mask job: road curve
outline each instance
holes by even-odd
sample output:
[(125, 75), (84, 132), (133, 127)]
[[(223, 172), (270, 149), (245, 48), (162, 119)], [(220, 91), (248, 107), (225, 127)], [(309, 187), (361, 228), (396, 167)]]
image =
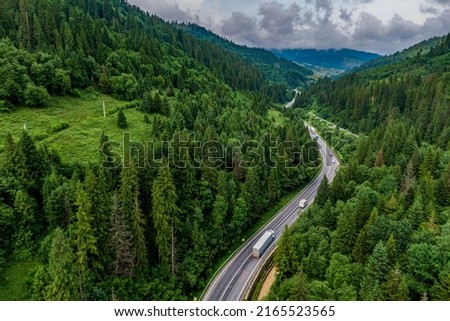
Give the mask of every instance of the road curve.
[(295, 94), (294, 98), (288, 103), (287, 103), (285, 107), (288, 109), (292, 107), (295, 103), (295, 101), (298, 95), (301, 95), (301, 92), (298, 90), (296, 89), (294, 90)]
[[(269, 222), (262, 228), (242, 246), (216, 275), (210, 283), (201, 300), (208, 301), (237, 301), (242, 300), (250, 281), (264, 260), (264, 259), (279, 240), (286, 225), (291, 226), (303, 211), (298, 206), (300, 200), (307, 199), (310, 205), (317, 194), (318, 188), (325, 175), (331, 183), (339, 166), (338, 158), (319, 136), (318, 143), (323, 162), (323, 166), (319, 175)], [(255, 244), (268, 229), (276, 231), (276, 237), (260, 258), (256, 258), (252, 257), (252, 249)], [(310, 128), (311, 137), (315, 135)]]

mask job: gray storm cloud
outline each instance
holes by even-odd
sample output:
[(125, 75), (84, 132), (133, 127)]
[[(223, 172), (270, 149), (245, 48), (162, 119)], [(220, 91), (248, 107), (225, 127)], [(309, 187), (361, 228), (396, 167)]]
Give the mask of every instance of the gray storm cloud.
[(347, 22), (351, 22), (352, 20), (353, 13), (347, 9), (341, 8), (340, 11), (340, 16), (339, 16), (342, 20)]
[[(179, 6), (176, 0), (128, 0), (132, 3), (167, 20), (174, 21), (186, 21), (198, 23), (235, 42), (247, 45), (266, 48), (314, 48), (321, 49), (345, 47), (382, 53), (391, 53), (433, 36), (442, 35), (450, 32), (450, 0), (417, 0), (420, 12), (428, 17), (423, 23), (413, 22), (396, 13), (389, 21), (383, 21), (378, 17), (364, 10), (365, 6), (370, 3), (374, 4), (376, 0), (346, 0), (342, 1), (328, 0), (318, 0), (292, 1), (292, 5), (287, 5), (279, 0), (261, 2), (255, 14), (251, 14), (238, 10), (231, 13), (212, 13), (206, 7), (204, 13), (199, 17), (191, 13), (190, 9), (184, 9)], [(213, 5), (211, 1), (205, 0), (204, 6)], [(220, 2), (223, 8), (227, 8), (228, 4)]]
[(260, 27), (270, 33), (281, 35), (288, 35), (292, 34), (294, 30), (294, 26), (300, 21), (300, 8), (297, 4), (293, 4), (289, 7), (285, 8), (281, 3), (275, 2), (269, 3), (264, 3), (260, 6), (259, 10), (259, 14), (262, 18), (260, 22)]
[[(308, 6), (302, 7), (295, 4), (288, 7), (277, 1), (261, 4), (257, 18), (238, 11), (228, 19), (224, 19), (221, 31), (228, 37), (238, 42), (266, 48), (340, 48), (347, 47), (382, 53), (391, 53), (433, 36), (447, 34), (450, 30), (449, 10), (443, 10), (440, 14), (437, 8), (434, 17), (429, 18), (422, 24), (418, 24), (395, 14), (387, 23), (369, 13), (363, 12), (354, 17), (353, 12), (345, 8), (335, 8), (332, 0), (306, 0)], [(331, 18), (335, 10), (342, 23), (352, 26), (344, 29), (338, 22), (334, 22)], [(442, 4), (450, 2), (450, 0), (434, 0)], [(373, 0), (359, 0), (358, 3), (369, 3)]]
[(174, 2), (170, 2), (165, 0), (150, 0), (152, 1), (144, 0), (133, 0), (129, 2), (138, 6), (142, 9), (155, 14), (164, 19), (171, 21), (194, 21), (195, 19), (190, 12), (181, 9), (178, 3)]

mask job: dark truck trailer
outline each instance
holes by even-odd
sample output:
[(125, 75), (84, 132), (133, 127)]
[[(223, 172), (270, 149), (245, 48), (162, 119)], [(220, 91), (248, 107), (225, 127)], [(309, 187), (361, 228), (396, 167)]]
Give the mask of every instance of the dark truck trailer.
[(267, 230), (264, 234), (258, 241), (253, 248), (253, 257), (258, 258), (259, 258), (264, 251), (265, 251), (268, 246), (273, 240), (275, 237), (275, 231), (271, 230)]

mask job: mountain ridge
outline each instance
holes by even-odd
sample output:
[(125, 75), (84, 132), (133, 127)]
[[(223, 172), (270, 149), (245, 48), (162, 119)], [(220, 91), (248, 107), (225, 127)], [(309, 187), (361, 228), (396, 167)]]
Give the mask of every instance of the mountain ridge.
[(344, 48), (345, 49), (335, 49), (333, 48), (324, 50), (316, 49), (300, 49), (272, 49), (273, 53), (280, 57), (293, 61), (302, 65), (310, 66), (314, 69), (321, 69), (336, 70), (336, 73), (350, 70), (376, 58), (380, 57), (380, 55), (373, 53)]
[[(189, 23), (181, 23), (175, 25), (179, 28), (198, 38), (220, 46), (224, 49), (239, 55), (243, 60), (257, 66), (268, 79), (274, 82), (284, 82), (291, 87), (296, 87), (301, 86), (308, 82), (313, 73), (309, 68), (306, 68), (284, 58), (278, 57), (270, 51), (262, 48), (250, 47), (242, 45), (239, 45), (225, 38), (220, 36), (201, 26)], [(277, 72), (273, 72), (275, 68)]]

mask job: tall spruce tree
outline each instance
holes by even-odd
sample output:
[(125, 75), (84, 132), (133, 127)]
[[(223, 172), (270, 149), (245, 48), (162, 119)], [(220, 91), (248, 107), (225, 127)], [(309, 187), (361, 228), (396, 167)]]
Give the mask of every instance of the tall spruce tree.
[(286, 226), (277, 248), (275, 255), (275, 260), (278, 276), (278, 280), (282, 281), (293, 276), (299, 271), (300, 267), (298, 255), (297, 255), (293, 238), (291, 230)]
[(279, 176), (276, 168), (272, 168), (270, 171), (268, 179), (268, 200), (270, 205), (273, 205), (280, 198), (281, 192), (281, 188), (278, 176)]
[(53, 232), (52, 242), (50, 250), (49, 259), (48, 271), (50, 279), (50, 283), (47, 288), (45, 299), (52, 301), (70, 301), (83, 299), (81, 298), (79, 288), (79, 276), (77, 272), (76, 262), (76, 258), (69, 240), (62, 229), (58, 228)]
[(26, 184), (27, 174), (25, 164), (25, 156), (22, 150), (14, 141), (12, 136), (9, 132), (5, 137), (4, 156), (2, 170), (6, 177), (13, 177), (19, 181), (24, 187), (28, 186)]
[(24, 158), (25, 172), (27, 176), (28, 187), (32, 195), (39, 195), (39, 190), (42, 183), (43, 176), (44, 172), (42, 161), (35, 144), (33, 140), (27, 131), (23, 131), (18, 145)]
[(121, 129), (127, 129), (128, 127), (128, 123), (125, 115), (123, 111), (121, 110), (120, 109), (117, 115), (117, 126)]
[(324, 176), (318, 189), (317, 196), (314, 202), (319, 206), (324, 206), (329, 199), (330, 197), (330, 189), (329, 182), (327, 176)]
[(84, 187), (90, 203), (91, 204), (92, 226), (95, 232), (95, 235), (98, 241), (97, 246), (99, 258), (99, 268), (103, 269), (104, 267), (108, 266), (109, 256), (108, 241), (110, 228), (111, 198), (109, 197), (105, 172), (103, 168), (96, 169), (91, 166), (89, 166), (86, 171)]
[(133, 248), (137, 260), (136, 264), (141, 270), (145, 270), (147, 267), (147, 254), (145, 234), (145, 226), (146, 224), (144, 216), (140, 206), (139, 195), (138, 175), (135, 163), (133, 160), (129, 166), (123, 167), (121, 175), (121, 184), (119, 192), (120, 198), (120, 204), (122, 212), (130, 227), (132, 232)]
[(109, 242), (112, 254), (112, 268), (114, 275), (122, 277), (128, 277), (133, 275), (135, 268), (135, 253), (133, 248), (132, 235), (131, 230), (125, 218), (120, 205), (119, 199), (115, 193), (112, 198), (112, 210), (111, 221), (110, 242)]
[(260, 173), (259, 173), (257, 168), (249, 168), (246, 173), (246, 178), (245, 182), (243, 186), (243, 196), (249, 208), (251, 218), (255, 219), (263, 212), (266, 207), (267, 201), (263, 185), (261, 181)]
[(156, 242), (161, 263), (170, 266), (172, 274), (175, 274), (176, 270), (176, 261), (175, 252), (176, 248), (175, 239), (176, 224), (178, 223), (177, 215), (179, 211), (176, 203), (178, 198), (170, 169), (166, 166), (162, 166), (159, 170), (157, 177), (153, 184), (152, 195), (152, 213), (153, 223), (156, 230)]
[(77, 197), (76, 204), (78, 207), (78, 211), (76, 215), (76, 221), (74, 229), (74, 243), (76, 247), (76, 255), (80, 277), (79, 282), (80, 294), (82, 299), (85, 299), (85, 288), (90, 280), (93, 267), (97, 264), (98, 253), (97, 246), (97, 240), (95, 236), (95, 232), (93, 226), (93, 221), (92, 210), (93, 204), (91, 204), (87, 195), (80, 182), (77, 187)]
[(408, 290), (406, 278), (400, 270), (399, 266), (395, 266), (389, 273), (383, 286), (383, 290), (386, 298), (386, 300), (393, 301), (407, 301), (409, 298), (409, 290)]

